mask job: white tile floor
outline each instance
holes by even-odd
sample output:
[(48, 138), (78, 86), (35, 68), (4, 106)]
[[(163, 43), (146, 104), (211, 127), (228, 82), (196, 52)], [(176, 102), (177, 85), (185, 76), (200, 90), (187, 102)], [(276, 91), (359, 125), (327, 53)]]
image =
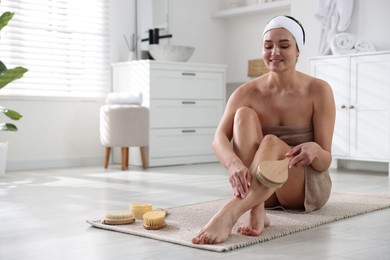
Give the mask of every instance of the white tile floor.
[[(375, 212), (328, 224), (312, 229), (262, 243), (225, 253), (216, 253), (119, 233), (101, 230), (89, 227), (84, 220), (99, 218), (109, 209), (128, 207), (129, 203), (136, 201), (149, 201), (160, 207), (171, 207), (232, 196), (224, 169), (218, 164), (202, 164), (171, 167), (152, 168), (146, 171), (136, 167), (122, 173), (118, 166), (111, 166), (107, 172), (101, 167), (12, 172), (0, 177), (0, 260), (23, 259), (153, 259), (320, 259), (390, 259), (390, 209)], [(390, 194), (390, 183), (387, 173), (362, 172), (354, 173), (350, 171), (331, 170), (334, 191)]]

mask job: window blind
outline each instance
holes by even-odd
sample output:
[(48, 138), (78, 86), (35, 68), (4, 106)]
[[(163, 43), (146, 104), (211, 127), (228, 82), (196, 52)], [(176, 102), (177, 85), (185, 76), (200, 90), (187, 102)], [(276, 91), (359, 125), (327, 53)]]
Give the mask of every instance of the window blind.
[(60, 97), (101, 97), (109, 91), (110, 87), (109, 42), (109, 18), (108, 1), (82, 0), (1, 0), (0, 7), (0, 12), (10, 11), (15, 13), (14, 17), (1, 32), (0, 47), (0, 57), (9, 69), (18, 66), (24, 66), (29, 70), (22, 79), (13, 82), (8, 86), (2, 89), (2, 95), (42, 96), (47, 97), (53, 96)]

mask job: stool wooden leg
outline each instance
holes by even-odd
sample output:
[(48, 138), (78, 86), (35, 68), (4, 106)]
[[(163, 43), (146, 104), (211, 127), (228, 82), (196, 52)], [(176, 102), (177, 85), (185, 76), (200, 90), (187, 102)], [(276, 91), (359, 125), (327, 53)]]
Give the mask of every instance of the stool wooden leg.
[(126, 147), (126, 151), (125, 162), (126, 170), (128, 168), (129, 164), (129, 155), (130, 157), (129, 152), (129, 147)]
[(122, 147), (121, 150), (121, 162), (122, 170), (123, 170), (127, 169), (128, 165), (128, 149), (130, 148), (126, 147)]
[(141, 156), (143, 169), (144, 169), (148, 168), (147, 161), (146, 152), (146, 148), (144, 147), (140, 147)]
[(110, 160), (111, 147), (106, 147), (105, 152), (104, 167), (106, 169), (108, 168), (109, 158)]

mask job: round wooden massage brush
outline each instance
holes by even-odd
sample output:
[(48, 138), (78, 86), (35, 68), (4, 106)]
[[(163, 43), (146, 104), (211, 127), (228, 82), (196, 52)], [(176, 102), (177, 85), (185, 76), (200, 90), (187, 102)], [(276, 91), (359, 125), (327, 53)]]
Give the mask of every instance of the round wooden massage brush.
[(165, 222), (165, 218), (167, 214), (167, 211), (163, 209), (155, 209), (157, 210), (150, 211), (143, 214), (144, 225), (143, 225), (145, 229), (150, 230), (157, 230), (165, 227), (166, 226)]
[(288, 175), (288, 165), (292, 157), (287, 157), (282, 160), (264, 161), (260, 162), (257, 169), (256, 174), (257, 179), (265, 186), (269, 188), (279, 188), (287, 181)]
[(133, 216), (132, 212), (129, 210), (110, 210), (112, 211), (107, 211), (105, 215), (105, 219), (102, 221), (104, 224), (113, 225), (119, 225), (130, 224), (135, 222), (135, 218)]
[(129, 209), (133, 212), (133, 216), (138, 220), (142, 220), (145, 213), (149, 211), (152, 211), (153, 207), (151, 203), (134, 203), (130, 205)]

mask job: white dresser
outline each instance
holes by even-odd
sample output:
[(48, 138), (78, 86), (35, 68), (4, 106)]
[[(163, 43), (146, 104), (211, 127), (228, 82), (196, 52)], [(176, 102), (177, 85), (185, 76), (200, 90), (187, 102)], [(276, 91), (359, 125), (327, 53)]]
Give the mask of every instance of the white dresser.
[[(225, 65), (201, 64), (170, 62), (161, 62), (149, 60), (141, 60), (129, 62), (117, 63), (113, 64), (113, 92), (124, 92), (134, 90), (142, 92), (143, 96), (143, 106), (150, 107), (150, 142), (148, 150), (148, 163), (151, 167), (156, 166), (212, 162), (217, 160), (211, 148), (211, 144), (216, 128), (223, 113), (225, 104)], [(140, 165), (140, 160), (135, 156), (136, 152), (134, 148), (130, 153), (130, 164)]]
[(348, 55), (315, 57), (309, 60), (311, 75), (326, 80), (331, 86), (334, 92), (336, 107), (336, 123), (332, 150), (334, 158), (339, 159), (385, 162), (390, 163), (390, 52), (376, 52)]

